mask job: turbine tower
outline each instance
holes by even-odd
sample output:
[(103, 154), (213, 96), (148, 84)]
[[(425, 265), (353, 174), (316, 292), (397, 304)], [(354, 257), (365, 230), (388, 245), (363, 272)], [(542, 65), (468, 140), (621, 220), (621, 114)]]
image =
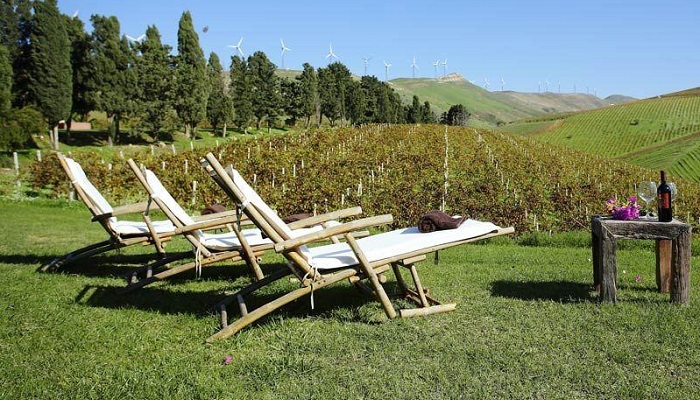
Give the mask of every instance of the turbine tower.
[(561, 93), (561, 82), (559, 79), (558, 84), (558, 93)]
[(438, 79), (438, 67), (440, 63), (440, 61), (438, 58), (433, 64), (433, 65), (435, 68), (435, 79)]
[(485, 90), (487, 90), (488, 92), (489, 86), (490, 85), (487, 77), (485, 77), (484, 80), (484, 86)]
[(242, 48), (242, 43), (244, 39), (242, 36), (236, 45), (228, 45), (227, 47), (237, 50), (241, 57), (242, 59), (244, 56), (244, 54)]
[(329, 59), (329, 64), (333, 62), (333, 59), (339, 59), (339, 58), (333, 51), (332, 44), (329, 44), (329, 53), (324, 57), (327, 59)]
[(365, 57), (364, 59), (363, 57), (364, 71), (364, 75), (367, 76), (367, 70), (369, 63), (369, 62), (371, 59), (371, 57)]
[(549, 87), (550, 83), (547, 78), (545, 81), (546, 92), (549, 92)]
[(501, 90), (503, 93), (504, 89), (505, 83), (503, 76), (501, 79)]
[(282, 66), (282, 69), (286, 69), (285, 66), (285, 58), (284, 56), (286, 51), (292, 51), (290, 48), (286, 47), (286, 46), (282, 39), (280, 39), (281, 47)]
[(446, 59), (442, 62), (443, 68), (443, 77), (446, 77), (447, 60), (448, 59)]
[(388, 72), (390, 66), (392, 65), (385, 60), (384, 62), (385, 70), (385, 82), (388, 82)]
[(416, 60), (414, 56), (413, 59), (411, 66), (412, 67), (413, 79), (415, 79), (415, 73), (416, 69), (419, 69), (418, 65), (416, 64)]

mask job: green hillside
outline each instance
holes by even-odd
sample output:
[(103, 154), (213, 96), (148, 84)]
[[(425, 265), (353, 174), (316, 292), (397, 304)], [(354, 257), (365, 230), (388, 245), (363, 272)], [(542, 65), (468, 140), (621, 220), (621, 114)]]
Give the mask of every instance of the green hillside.
[(508, 132), (525, 134), (542, 141), (605, 156), (618, 158), (645, 167), (656, 169), (667, 168), (675, 175), (700, 182), (700, 97), (696, 91), (685, 91), (677, 94), (638, 101), (616, 106), (562, 116), (558, 121), (536, 122), (529, 120), (510, 124), (505, 128)]

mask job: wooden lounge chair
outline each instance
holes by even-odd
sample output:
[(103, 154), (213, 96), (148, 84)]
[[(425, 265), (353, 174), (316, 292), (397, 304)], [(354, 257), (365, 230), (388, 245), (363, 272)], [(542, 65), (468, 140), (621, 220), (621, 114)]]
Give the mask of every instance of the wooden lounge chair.
[[(232, 167), (224, 169), (212, 153), (206, 155), (207, 164), (217, 176), (216, 181), (251, 220), (272, 239), (276, 251), (288, 258), (289, 271), (273, 274), (242, 289), (218, 304), (222, 329), (206, 340), (210, 342), (230, 336), (271, 312), (313, 291), (346, 279), (362, 289), (369, 291), (379, 299), (388, 318), (409, 317), (451, 311), (456, 307), (455, 303), (443, 304), (427, 294), (420, 281), (415, 264), (426, 259), (426, 254), (458, 245), (514, 232), (513, 227), (501, 228), (491, 223), (467, 220), (457, 229), (420, 234), (416, 228), (406, 228), (356, 239), (353, 232), (373, 226), (387, 225), (394, 221), (390, 214), (361, 219), (296, 238), (291, 236), (289, 227), (272, 212), (269, 207)], [(292, 273), (300, 279), (301, 287), (288, 293), (253, 310), (249, 310), (245, 298), (260, 288), (275, 280)], [(381, 273), (393, 269), (398, 285), (405, 296), (414, 301), (418, 307), (396, 311), (383, 288)], [(311, 241), (342, 234), (347, 242), (315, 247), (306, 247)], [(237, 303), (241, 316), (231, 324), (228, 320), (227, 305), (233, 302)], [(409, 269), (415, 288), (409, 288), (400, 271), (402, 267)], [(369, 280), (369, 286), (364, 283), (365, 279)]]
[[(186, 271), (194, 269), (198, 271), (202, 267), (226, 260), (234, 262), (245, 261), (255, 280), (262, 280), (264, 276), (257, 260), (264, 252), (273, 249), (273, 242), (267, 238), (263, 238), (260, 229), (241, 229), (241, 215), (236, 213), (221, 220), (197, 222), (192, 219), (169, 193), (154, 173), (146, 168), (139, 168), (133, 160), (129, 159), (128, 164), (151, 198), (165, 214), (174, 226), (174, 233), (182, 235), (191, 243), (194, 259), (181, 265), (164, 268), (164, 263), (157, 261), (132, 274), (125, 291), (136, 289)], [(331, 219), (361, 213), (361, 208), (347, 210), (343, 213), (327, 214), (310, 222), (325, 222), (340, 225)], [(215, 225), (220, 226), (222, 222), (226, 222), (231, 232), (221, 233), (207, 233), (202, 230)], [(298, 236), (323, 229), (322, 225), (297, 230), (293, 233)]]
[(88, 208), (93, 216), (92, 220), (100, 223), (109, 236), (107, 240), (81, 248), (56, 259), (41, 267), (41, 271), (55, 270), (66, 266), (80, 259), (111, 250), (117, 249), (135, 244), (153, 244), (158, 254), (163, 257), (165, 255), (159, 235), (173, 232), (176, 227), (169, 221), (132, 221), (118, 220), (117, 217), (122, 215), (143, 212), (147, 206), (147, 202), (116, 207), (112, 207), (109, 203), (88, 179), (80, 164), (58, 152), (57, 154), (59, 161), (72, 183), (78, 196)]

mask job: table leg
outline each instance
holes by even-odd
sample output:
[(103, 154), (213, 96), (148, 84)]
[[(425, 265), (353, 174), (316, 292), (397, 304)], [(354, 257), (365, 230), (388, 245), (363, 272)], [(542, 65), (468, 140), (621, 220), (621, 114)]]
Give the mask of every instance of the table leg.
[(616, 239), (611, 235), (606, 232), (602, 232), (602, 236), (599, 240), (601, 241), (599, 260), (600, 258), (601, 278), (601, 288), (600, 297), (602, 301), (616, 303), (616, 281), (617, 277), (616, 264)]
[(671, 284), (671, 264), (672, 240), (660, 239), (656, 241), (656, 281), (659, 292), (664, 293), (669, 293)]
[(592, 253), (593, 275), (593, 279), (594, 287), (595, 291), (600, 293), (601, 287), (601, 270), (600, 263), (601, 265), (600, 256), (600, 239), (595, 229), (591, 229), (592, 235)]
[(672, 303), (676, 303), (688, 305), (690, 288), (690, 267), (691, 245), (691, 233), (689, 228), (688, 230), (678, 235), (672, 242), (671, 282), (670, 293), (670, 299)]

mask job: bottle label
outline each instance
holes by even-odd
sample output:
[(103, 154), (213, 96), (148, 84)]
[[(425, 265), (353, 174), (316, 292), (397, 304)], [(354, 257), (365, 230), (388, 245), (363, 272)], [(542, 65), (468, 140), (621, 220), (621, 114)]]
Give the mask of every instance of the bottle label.
[(659, 208), (667, 209), (671, 207), (671, 198), (670, 193), (660, 193), (658, 197), (658, 202)]

